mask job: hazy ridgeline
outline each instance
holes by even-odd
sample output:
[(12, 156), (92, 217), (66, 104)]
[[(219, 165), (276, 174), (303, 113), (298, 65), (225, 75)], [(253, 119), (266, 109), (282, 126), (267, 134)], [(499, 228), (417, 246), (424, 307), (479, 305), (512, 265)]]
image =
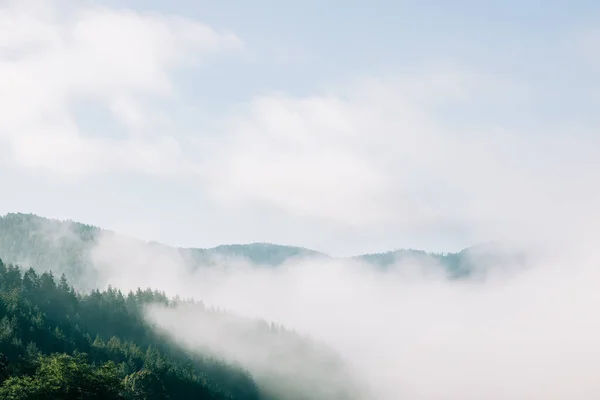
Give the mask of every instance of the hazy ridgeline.
[[(524, 264), (526, 253), (514, 248), (501, 248), (494, 245), (478, 246), (456, 253), (438, 254), (417, 250), (396, 250), (378, 254), (367, 254), (345, 259), (335, 259), (321, 252), (298, 247), (261, 243), (242, 245), (224, 245), (209, 249), (193, 248), (176, 248), (153, 242), (146, 242), (78, 222), (49, 219), (30, 214), (8, 214), (0, 218), (0, 253), (5, 261), (36, 269), (41, 272), (51, 270), (58, 275), (64, 273), (76, 288), (82, 290), (105, 288), (110, 284), (131, 289), (148, 286), (155, 287), (155, 283), (161, 283), (161, 289), (182, 272), (184, 277), (200, 268), (247, 265), (262, 267), (274, 267), (305, 260), (359, 262), (364, 262), (377, 268), (384, 269), (418, 263), (437, 268), (443, 267), (450, 277), (460, 277), (473, 273), (476, 266), (478, 271), (510, 262)], [(176, 290), (173, 295), (181, 294)]]
[[(158, 302), (148, 301), (138, 311), (146, 333), (182, 357), (220, 359), (227, 365), (242, 366), (260, 398), (311, 399), (473, 399), (590, 398), (596, 393), (600, 354), (595, 342), (600, 330), (593, 308), (600, 296), (595, 288), (598, 278), (593, 248), (586, 241), (564, 242), (564, 246), (517, 247), (492, 245), (474, 247), (456, 254), (438, 255), (415, 251), (403, 251), (350, 258), (334, 258), (308, 250), (261, 244), (245, 246), (225, 246), (215, 249), (179, 249), (140, 241), (75, 223), (62, 223), (24, 215), (9, 215), (3, 219), (2, 247), (12, 258), (43, 271), (47, 267), (74, 277), (81, 289), (97, 286), (111, 289), (100, 296), (121, 298), (116, 289), (126, 291), (149, 287), (165, 291), (166, 295), (197, 299), (201, 303), (170, 301), (162, 294)], [(84, 292), (76, 297), (85, 303), (99, 294)], [(121, 372), (121, 379), (144, 369)], [(110, 331), (100, 339), (110, 341)], [(227, 312), (206, 311), (216, 308)]]

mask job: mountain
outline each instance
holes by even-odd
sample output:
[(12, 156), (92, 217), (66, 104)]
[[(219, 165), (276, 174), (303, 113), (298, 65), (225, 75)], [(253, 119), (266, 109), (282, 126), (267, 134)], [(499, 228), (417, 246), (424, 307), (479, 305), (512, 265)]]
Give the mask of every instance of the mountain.
[[(367, 394), (358, 390), (360, 378), (339, 356), (306, 338), (267, 323), (206, 309), (203, 304), (170, 299), (164, 293), (138, 289), (126, 294), (112, 288), (100, 291), (101, 274), (107, 266), (128, 271), (137, 288), (151, 262), (159, 273), (150, 281), (165, 284), (168, 275), (163, 272), (170, 268), (209, 268), (242, 259), (265, 268), (275, 268), (291, 260), (306, 258), (315, 259), (332, 258), (326, 254), (305, 248), (264, 243), (225, 245), (209, 248), (177, 248), (154, 242), (146, 242), (78, 222), (49, 219), (30, 214), (8, 214), (0, 218), (0, 260), (0, 399), (104, 398), (135, 399), (166, 398), (294, 400), (372, 399)], [(392, 268), (399, 264), (441, 267), (452, 277), (459, 278), (476, 271), (512, 263), (521, 264), (527, 259), (522, 251), (491, 243), (471, 247), (456, 253), (440, 254), (408, 249), (354, 256), (349, 259), (380, 269)], [(194, 321), (219, 333), (214, 344), (234, 352), (242, 337), (245, 344), (243, 365), (250, 365), (248, 372), (236, 366), (237, 360), (217, 360), (188, 354), (152, 328), (144, 317), (149, 303), (178, 308), (192, 307)]]
[[(326, 254), (313, 250), (300, 247), (279, 245), (267, 243), (252, 243), (250, 244), (240, 244), (222, 245), (209, 249), (203, 250), (209, 254), (216, 254), (227, 257), (240, 257), (248, 260), (254, 263), (265, 265), (270, 265), (274, 266), (282, 264), (291, 259), (309, 257), (328, 257)], [(196, 251), (199, 249), (188, 249), (192, 251)]]
[[(111, 231), (73, 221), (63, 221), (45, 218), (31, 214), (11, 213), (0, 217), (0, 255), (6, 262), (34, 268), (39, 271), (52, 270), (56, 275), (65, 274), (78, 289), (92, 290), (101, 279), (95, 266), (102, 262), (107, 264), (121, 262), (124, 257), (129, 264), (149, 262), (142, 255), (155, 259), (172, 260), (191, 269), (208, 267), (234, 260), (245, 260), (259, 266), (275, 267), (291, 260), (305, 258), (332, 258), (326, 254), (306, 248), (263, 243), (221, 245), (213, 248), (177, 248), (154, 242), (147, 242), (124, 236)], [(504, 249), (492, 244), (469, 247), (457, 253), (440, 254), (408, 249), (396, 250), (382, 253), (358, 255), (350, 259), (368, 263), (377, 268), (387, 268), (414, 260), (421, 264), (442, 265), (451, 276), (460, 277), (468, 274), (478, 268), (501, 264), (506, 261), (523, 262), (523, 252)], [(111, 250), (100, 254), (98, 248), (103, 246)]]
[(49, 273), (38, 274), (31, 269), (26, 271), (0, 261), (0, 399), (131, 399), (154, 398), (223, 400), (232, 398), (254, 400), (260, 399), (258, 388), (248, 373), (237, 367), (218, 361), (188, 355), (155, 332), (144, 320), (143, 311), (146, 304), (156, 303), (169, 304), (170, 300), (160, 293), (149, 290), (126, 295), (111, 289), (104, 292), (95, 291), (84, 295), (76, 293), (63, 278), (57, 283)]
[[(156, 242), (145, 242), (93, 226), (69, 220), (65, 221), (41, 217), (33, 214), (10, 213), (0, 217), (0, 257), (8, 263), (17, 264), (41, 271), (52, 270), (56, 275), (65, 274), (78, 289), (93, 280), (89, 273), (94, 273), (94, 266), (97, 262), (94, 251), (101, 244), (111, 243), (112, 247), (128, 251), (132, 249), (143, 249), (148, 253), (179, 260), (191, 268), (197, 268), (210, 266), (228, 259), (244, 259), (255, 264), (266, 266), (276, 266), (292, 259), (307, 257), (327, 257), (323, 253), (299, 247), (278, 245), (266, 243), (257, 243), (242, 245), (224, 245), (206, 249), (198, 248), (179, 248), (167, 246)], [(84, 289), (95, 289), (94, 285)]]
[[(368, 399), (354, 384), (356, 377), (350, 378), (350, 371), (341, 358), (327, 347), (292, 332), (265, 322), (209, 309), (201, 303), (169, 299), (163, 293), (149, 289), (126, 293), (113, 289), (78, 294), (63, 277), (58, 281), (49, 273), (38, 274), (32, 269), (24, 270), (16, 266), (4, 264), (0, 259), (0, 399), (24, 400), (77, 399), (106, 399), (139, 400), (143, 399), (268, 400), (349, 400)], [(201, 352), (187, 352), (156, 328), (147, 317), (151, 309), (171, 315), (178, 310), (184, 314), (175, 316), (203, 326), (209, 339), (214, 331), (220, 331), (213, 342), (207, 339), (211, 347), (225, 346), (231, 352), (243, 346), (242, 360), (249, 368), (240, 368), (237, 358), (222, 359), (208, 349)]]

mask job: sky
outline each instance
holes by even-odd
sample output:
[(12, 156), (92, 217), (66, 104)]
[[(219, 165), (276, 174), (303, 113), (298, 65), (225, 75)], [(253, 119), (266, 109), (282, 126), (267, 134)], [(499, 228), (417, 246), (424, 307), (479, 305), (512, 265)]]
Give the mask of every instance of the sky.
[(305, 246), (340, 256), (410, 247), (436, 251), (455, 251), (477, 242), (530, 237), (597, 221), (600, 192), (594, 188), (600, 171), (596, 150), (600, 142), (600, 3), (593, 1), (372, 1), (136, 1), (0, 0), (0, 213), (25, 212), (89, 223), (147, 240), (154, 240), (177, 246), (209, 247), (225, 243), (269, 242)]

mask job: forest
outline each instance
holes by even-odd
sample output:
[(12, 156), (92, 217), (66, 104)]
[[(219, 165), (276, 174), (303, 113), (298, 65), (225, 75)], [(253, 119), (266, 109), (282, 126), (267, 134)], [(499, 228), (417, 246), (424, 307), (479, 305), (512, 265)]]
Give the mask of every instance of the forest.
[[(47, 219), (28, 214), (10, 214), (0, 218), (0, 256), (7, 255), (8, 262), (0, 262), (0, 399), (175, 399), (306, 400), (369, 399), (356, 374), (349, 370), (342, 359), (327, 347), (285, 329), (266, 322), (247, 319), (207, 307), (200, 301), (173, 299), (158, 290), (142, 288), (125, 293), (110, 286), (104, 291), (89, 283), (94, 271), (89, 255), (99, 236), (113, 234), (88, 225)], [(232, 323), (236, 330), (243, 324), (243, 345), (254, 350), (243, 362), (209, 352), (189, 351), (152, 326), (145, 317), (146, 307), (157, 304), (166, 307), (192, 307), (195, 322), (227, 326)], [(273, 268), (287, 257), (293, 257), (301, 252), (312, 254), (309, 250), (275, 245), (227, 245), (212, 250), (196, 249), (160, 248), (196, 265), (204, 263), (215, 252), (257, 260)], [(376, 268), (391, 266), (401, 257), (426, 257), (439, 262), (458, 277), (470, 270), (467, 252), (442, 255), (406, 250), (356, 256)], [(143, 244), (149, 246), (163, 246), (158, 244)]]
[[(205, 306), (201, 301), (170, 299), (162, 292), (150, 289), (132, 291), (126, 294), (110, 287), (105, 291), (76, 292), (64, 275), (56, 279), (51, 271), (40, 273), (31, 268), (25, 269), (0, 261), (0, 399), (22, 400), (29, 399), (223, 399), (255, 400), (366, 399), (342, 359), (325, 346), (284, 328), (265, 321), (246, 318)], [(248, 370), (235, 360), (225, 360), (209, 352), (191, 352), (179, 346), (144, 319), (144, 309), (151, 304), (169, 308), (191, 307), (198, 322), (209, 324), (217, 322), (226, 330), (242, 327), (244, 346), (255, 350), (250, 356), (262, 360), (252, 372)], [(246, 356), (245, 363), (253, 364)]]
[(63, 276), (57, 281), (50, 271), (38, 275), (32, 268), (24, 272), (17, 266), (7, 265), (0, 261), (0, 399), (249, 399), (260, 399), (255, 383), (248, 373), (239, 367), (226, 364), (218, 360), (188, 355), (171, 345), (144, 322), (141, 311), (144, 304), (160, 302), (167, 305), (171, 302), (164, 294), (150, 290), (131, 292), (126, 295), (111, 288), (103, 292), (97, 290), (87, 294), (77, 294)]

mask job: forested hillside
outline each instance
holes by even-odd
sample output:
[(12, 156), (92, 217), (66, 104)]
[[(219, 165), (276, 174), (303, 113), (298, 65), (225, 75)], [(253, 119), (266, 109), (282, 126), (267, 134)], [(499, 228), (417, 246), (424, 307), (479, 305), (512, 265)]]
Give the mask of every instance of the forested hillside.
[(258, 399), (259, 395), (255, 384), (247, 372), (222, 362), (186, 354), (155, 333), (143, 319), (141, 311), (144, 304), (158, 302), (169, 305), (169, 301), (163, 294), (149, 290), (124, 295), (112, 289), (104, 292), (95, 291), (85, 295), (77, 294), (62, 277), (57, 283), (51, 273), (38, 274), (33, 270), (22, 271), (17, 267), (0, 263), (0, 399), (41, 399), (84, 398), (110, 399), (124, 398), (135, 399), (158, 398), (185, 399)]
[[(340, 358), (325, 348), (281, 327), (205, 308), (201, 302), (170, 300), (162, 293), (148, 289), (125, 294), (113, 289), (82, 294), (75, 292), (63, 276), (57, 282), (51, 272), (39, 274), (32, 269), (24, 271), (18, 267), (0, 262), (0, 399), (175, 399), (306, 400), (365, 399), (356, 389)], [(224, 332), (244, 332), (242, 336), (218, 339), (219, 344), (252, 349), (241, 361), (254, 366), (258, 381), (246, 370), (237, 365), (236, 360), (224, 361), (211, 356), (210, 349), (202, 353), (189, 353), (155, 330), (143, 316), (144, 307), (152, 303), (169, 308), (182, 307), (193, 308), (194, 323), (206, 323), (207, 329), (218, 324)]]
[[(98, 273), (94, 251), (108, 239), (108, 253), (141, 263), (143, 273), (148, 261), (162, 268), (161, 260), (176, 262), (190, 268), (209, 267), (229, 258), (244, 259), (263, 266), (275, 267), (294, 257), (329, 257), (324, 254), (301, 248), (263, 244), (221, 246), (211, 249), (183, 249), (121, 237), (114, 233), (84, 224), (46, 219), (28, 214), (9, 214), (0, 218), (0, 257), (5, 252), (10, 263), (0, 263), (0, 399), (216, 399), (307, 400), (368, 399), (368, 395), (358, 390), (357, 378), (335, 353), (293, 333), (262, 322), (245, 319), (207, 309), (200, 303), (170, 299), (163, 293), (147, 289), (124, 293), (110, 287), (104, 291), (99, 290), (93, 274)], [(242, 355), (228, 349), (213, 354), (208, 347), (201, 352), (188, 352), (148, 324), (144, 311), (149, 304), (159, 304), (171, 308), (191, 307), (195, 322), (220, 326), (221, 333), (215, 345), (243, 349)], [(377, 268), (386, 268), (402, 260), (418, 259), (420, 264), (442, 265), (454, 277), (465, 276), (476, 266), (491, 265), (507, 254), (498, 255), (487, 247), (476, 247), (452, 254), (435, 254), (412, 250), (402, 250), (353, 257)], [(120, 268), (129, 268), (124, 259), (109, 259)], [(144, 252), (146, 258), (134, 259)], [(250, 368), (240, 368), (239, 361)], [(23, 268), (12, 265), (23, 262)], [(223, 354), (231, 356), (225, 362)], [(513, 254), (516, 260), (523, 255)]]

